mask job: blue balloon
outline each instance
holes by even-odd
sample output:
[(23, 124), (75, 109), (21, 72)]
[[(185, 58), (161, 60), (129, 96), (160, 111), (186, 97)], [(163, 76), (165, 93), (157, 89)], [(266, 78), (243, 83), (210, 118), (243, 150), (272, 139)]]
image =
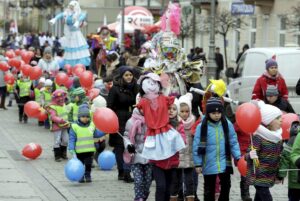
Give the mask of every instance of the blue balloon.
[(69, 160), (65, 166), (64, 171), (65, 169), (65, 174), (68, 179), (73, 182), (79, 181), (83, 176), (85, 172), (85, 168), (81, 161), (74, 157), (70, 160)]
[(105, 150), (107, 151), (103, 151), (98, 157), (98, 164), (100, 168), (100, 169), (105, 170), (111, 170), (116, 163), (116, 161), (115, 154), (111, 151)]

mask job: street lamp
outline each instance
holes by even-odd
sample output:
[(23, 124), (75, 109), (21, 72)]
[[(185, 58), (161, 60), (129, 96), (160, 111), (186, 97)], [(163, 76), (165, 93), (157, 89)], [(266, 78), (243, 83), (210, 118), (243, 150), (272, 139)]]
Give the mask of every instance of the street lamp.
[(211, 8), (210, 17), (210, 34), (209, 51), (207, 67), (207, 74), (206, 72), (207, 80), (207, 84), (209, 83), (209, 79), (213, 79), (215, 76), (216, 71), (217, 67), (215, 60), (215, 20), (216, 4), (216, 0), (211, 0), (210, 10)]

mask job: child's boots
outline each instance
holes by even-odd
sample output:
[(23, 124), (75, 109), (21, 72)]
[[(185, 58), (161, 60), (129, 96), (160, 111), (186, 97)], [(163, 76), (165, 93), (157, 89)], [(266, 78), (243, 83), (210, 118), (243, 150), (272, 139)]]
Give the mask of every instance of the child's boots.
[(65, 146), (60, 146), (61, 154), (61, 158), (67, 160), (68, 159), (67, 154), (67, 147)]
[(55, 161), (57, 162), (61, 162), (61, 149), (59, 148), (54, 148), (54, 153)]

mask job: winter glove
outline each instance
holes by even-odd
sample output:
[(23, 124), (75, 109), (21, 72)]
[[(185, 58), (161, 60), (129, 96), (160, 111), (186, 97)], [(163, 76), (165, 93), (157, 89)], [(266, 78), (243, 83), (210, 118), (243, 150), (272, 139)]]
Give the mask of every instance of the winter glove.
[(250, 158), (253, 159), (258, 159), (257, 153), (256, 150), (251, 150), (249, 153)]
[(54, 25), (56, 23), (56, 19), (54, 18), (50, 20), (49, 19), (49, 23), (52, 25)]
[(72, 25), (76, 28), (79, 28), (80, 24), (79, 21), (77, 21)]
[(197, 166), (196, 165), (195, 170), (197, 174), (201, 174), (202, 172), (202, 167), (201, 166)]
[(128, 152), (132, 154), (136, 153), (136, 151), (134, 145), (130, 144), (127, 146), (127, 148)]

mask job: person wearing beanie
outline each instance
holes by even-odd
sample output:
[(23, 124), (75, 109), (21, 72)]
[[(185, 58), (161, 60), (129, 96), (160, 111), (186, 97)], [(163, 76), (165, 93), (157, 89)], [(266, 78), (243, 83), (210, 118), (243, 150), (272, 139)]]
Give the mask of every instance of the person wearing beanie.
[(76, 155), (79, 160), (83, 163), (85, 167), (85, 171), (84, 175), (79, 182), (82, 183), (86, 182), (88, 183), (92, 182), (91, 175), (93, 157), (96, 150), (94, 142), (94, 138), (96, 138), (104, 136), (104, 133), (97, 130), (91, 119), (89, 106), (86, 104), (81, 104), (78, 109), (78, 116), (76, 122), (72, 123), (69, 132), (69, 142), (68, 146), (69, 151), (72, 155)]
[(58, 72), (59, 70), (59, 65), (56, 60), (53, 59), (52, 50), (52, 48), (50, 47), (46, 47), (43, 53), (43, 57), (40, 59), (37, 65), (42, 69), (45, 77), (47, 78), (52, 77), (53, 79)]
[[(292, 160), (300, 156), (299, 147), (300, 149), (300, 139), (298, 134), (299, 130), (299, 118), (297, 118), (291, 123), (290, 128), (290, 138), (283, 146), (283, 151), (280, 158), (280, 166), (277, 177), (281, 180), (287, 176), (287, 172), (288, 174), (288, 195), (289, 201), (295, 201), (300, 200), (300, 171), (295, 170), (300, 168), (300, 164), (294, 164), (296, 163)], [(291, 169), (295, 171), (287, 171), (286, 172), (287, 169)]]
[(191, 130), (192, 125), (195, 123), (195, 117), (192, 113), (192, 102), (193, 96), (190, 92), (186, 94), (181, 96), (178, 101), (179, 115), (184, 127), (184, 131), (186, 139), (186, 147), (179, 151), (179, 164), (178, 168), (174, 171), (173, 180), (171, 186), (171, 199), (175, 200), (183, 189), (181, 188), (184, 184), (186, 190), (185, 192), (186, 200), (190, 201), (195, 200), (194, 181), (193, 175), (194, 169), (194, 165), (192, 155), (193, 138)]
[(289, 101), (282, 98), (279, 94), (277, 87), (273, 85), (269, 85), (267, 88), (266, 93), (266, 97), (265, 102), (266, 104), (270, 104), (278, 108), (282, 111), (286, 113), (295, 113), (295, 112), (292, 106), (289, 102)]
[[(107, 99), (107, 107), (111, 109), (115, 112), (118, 117), (119, 123), (119, 131), (122, 135), (124, 133), (127, 120), (131, 117), (137, 93), (138, 93), (138, 87), (136, 79), (134, 79), (133, 74), (130, 68), (124, 67), (118, 76), (116, 76), (113, 82), (113, 85), (109, 91)], [(109, 135), (109, 145), (113, 147), (116, 155), (117, 164), (118, 172), (118, 180), (122, 180), (126, 182), (134, 182), (130, 174), (130, 167), (124, 163), (123, 159), (124, 145), (123, 139), (118, 135)]]
[(24, 105), (31, 100), (31, 92), (34, 90), (32, 81), (28, 79), (29, 78), (22, 75), (19, 78), (16, 83), (16, 88), (15, 95), (18, 106), (19, 112), (19, 120), (20, 124), (23, 120), (25, 124), (26, 122), (27, 124), (28, 118), (24, 111)]
[(257, 79), (252, 92), (252, 100), (256, 100), (257, 99), (262, 100), (264, 101), (266, 97), (266, 91), (268, 86), (271, 85), (276, 86), (280, 97), (281, 97), (286, 100), (288, 100), (288, 91), (285, 80), (281, 75), (278, 70), (278, 65), (275, 59), (268, 59), (266, 62), (266, 67), (265, 65), (266, 71)]
[[(280, 183), (276, 181), (276, 180), (279, 167), (280, 157), (282, 149), (282, 132), (281, 125), (282, 121), (281, 117), (282, 113), (277, 107), (267, 104), (262, 101), (258, 101), (258, 106), (260, 110), (262, 120), (261, 123), (255, 132), (252, 138), (252, 146), (248, 148), (245, 158), (247, 161), (247, 180), (249, 184), (255, 186), (256, 192), (254, 200), (257, 201), (272, 201), (273, 199), (269, 189), (276, 183)], [(253, 160), (258, 160), (259, 164), (253, 162)]]
[(72, 91), (70, 95), (71, 97), (71, 103), (68, 104), (68, 105), (70, 109), (69, 116), (69, 120), (70, 122), (74, 122), (77, 121), (78, 117), (78, 112), (79, 106), (83, 104), (84, 103), (88, 103), (88, 99), (87, 99), (85, 90), (81, 87), (78, 87)]
[(220, 98), (212, 97), (207, 100), (206, 107), (206, 113), (201, 123), (197, 126), (193, 143), (193, 157), (196, 170), (198, 174), (202, 173), (204, 177), (204, 201), (215, 201), (215, 189), (217, 176), (219, 178), (221, 189), (220, 198), (225, 201), (229, 201), (231, 184), (230, 175), (233, 174), (232, 161), (231, 157), (238, 161), (240, 159), (241, 155), (239, 146), (234, 128), (231, 122), (225, 117), (223, 104)]

